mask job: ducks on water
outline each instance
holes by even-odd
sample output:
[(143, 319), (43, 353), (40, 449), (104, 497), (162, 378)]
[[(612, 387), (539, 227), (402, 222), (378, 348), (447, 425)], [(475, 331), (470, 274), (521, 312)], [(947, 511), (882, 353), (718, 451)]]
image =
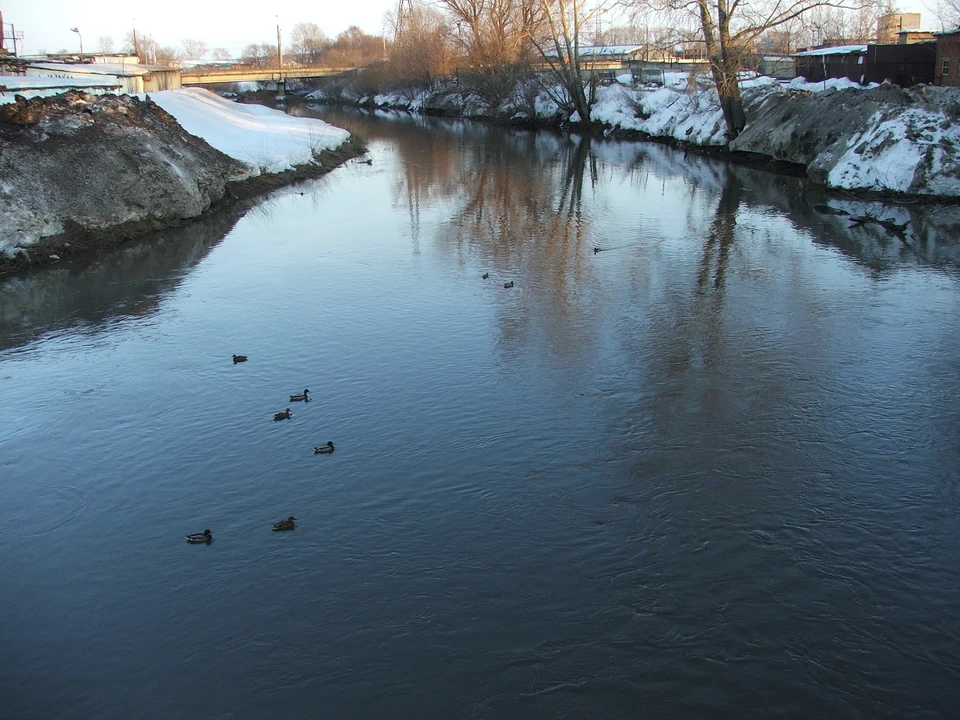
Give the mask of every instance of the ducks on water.
[(194, 533), (186, 536), (187, 542), (191, 544), (205, 544), (213, 541), (211, 530), (207, 529), (200, 533)]
[(309, 402), (309, 389), (304, 389), (303, 394), (298, 394), (290, 395), (290, 402)]
[(334, 445), (330, 440), (324, 445), (316, 446), (314, 450), (314, 454), (332, 454), (335, 449)]
[(295, 522), (296, 518), (294, 516), (290, 516), (287, 520), (282, 520), (274, 524), (272, 528), (274, 532), (289, 531), (295, 529)]
[(489, 277), (489, 273), (485, 273), (482, 275), (482, 279), (488, 279)]
[(284, 412), (276, 413), (274, 416), (274, 421), (280, 421), (292, 418), (292, 415), (291, 411), (288, 407)]
[(245, 362), (248, 360), (248, 357), (244, 355), (239, 355), (235, 354), (232, 356), (234, 364)]
[(512, 281), (510, 281), (506, 283), (505, 282), (504, 287), (505, 289), (509, 289), (514, 287), (514, 282)]

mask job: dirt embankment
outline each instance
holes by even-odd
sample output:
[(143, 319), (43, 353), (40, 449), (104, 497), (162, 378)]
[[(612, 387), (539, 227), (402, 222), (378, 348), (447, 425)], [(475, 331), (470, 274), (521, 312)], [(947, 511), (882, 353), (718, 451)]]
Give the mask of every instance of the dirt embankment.
[(73, 92), (49, 98), (19, 99), (14, 103), (0, 106), (0, 256), (0, 273), (36, 266), (122, 242), (164, 228), (175, 227), (227, 203), (233, 203), (304, 178), (321, 175), (364, 150), (357, 142), (349, 142), (336, 151), (323, 153), (317, 163), (280, 174), (250, 177), (246, 166), (185, 131), (174, 118), (151, 101), (128, 96), (95, 96)]
[(871, 89), (828, 90), (816, 93), (797, 91), (771, 93), (750, 114), (747, 129), (729, 145), (733, 153), (747, 153), (805, 167), (808, 178), (818, 184), (833, 188), (925, 197), (931, 199), (956, 198), (960, 184), (960, 135), (956, 130), (960, 112), (960, 95), (955, 88), (924, 86), (906, 88), (885, 84)]

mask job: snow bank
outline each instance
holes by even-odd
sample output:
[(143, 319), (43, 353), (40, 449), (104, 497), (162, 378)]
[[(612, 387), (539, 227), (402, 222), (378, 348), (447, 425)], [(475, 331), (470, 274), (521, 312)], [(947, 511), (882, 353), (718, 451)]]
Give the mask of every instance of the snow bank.
[(750, 114), (747, 128), (730, 146), (731, 150), (755, 153), (806, 166), (808, 177), (831, 188), (956, 197), (960, 196), (960, 128), (955, 121), (960, 115), (960, 89), (945, 87), (924, 87), (905, 89), (888, 84), (866, 89), (851, 89), (813, 93), (782, 90), (769, 96)]
[(818, 82), (809, 82), (803, 77), (796, 77), (785, 85), (788, 90), (798, 90), (810, 92), (822, 92), (826, 90), (842, 90), (846, 89), (863, 90), (877, 87), (878, 83), (872, 83), (868, 85), (861, 85), (847, 78), (833, 78)]
[[(748, 121), (746, 130), (729, 146), (731, 150), (766, 156), (781, 162), (806, 166), (811, 179), (832, 188), (960, 197), (960, 102), (960, 89), (922, 86), (907, 90), (888, 84), (863, 87), (845, 78), (810, 84), (800, 77), (784, 85), (773, 78), (743, 74), (741, 90)], [(605, 125), (608, 133), (624, 131), (706, 147), (726, 147), (726, 129), (718, 96), (708, 77), (672, 72), (664, 74), (663, 87), (629, 87), (621, 83), (599, 88), (591, 119)], [(485, 107), (477, 98), (452, 89), (441, 92), (410, 95), (395, 93), (378, 95), (364, 100), (379, 106), (419, 111), (440, 109), (465, 116), (494, 116), (518, 119), (560, 120), (575, 124), (580, 118), (563, 115), (551, 93), (518, 87), (513, 100), (497, 110)]]
[(183, 88), (149, 94), (150, 99), (174, 117), (186, 131), (207, 141), (211, 146), (249, 166), (252, 175), (281, 172), (313, 161), (315, 155), (322, 151), (337, 148), (348, 139), (349, 133), (317, 119), (293, 117), (281, 111), (258, 105), (240, 104), (224, 99), (209, 91), (197, 88)]
[(829, 170), (827, 184), (836, 188), (919, 193), (946, 196), (960, 196), (960, 169), (956, 149), (960, 144), (960, 127), (945, 114), (919, 109), (911, 109), (888, 118), (881, 112), (876, 113), (866, 124), (867, 128), (856, 134), (848, 141), (846, 150)]

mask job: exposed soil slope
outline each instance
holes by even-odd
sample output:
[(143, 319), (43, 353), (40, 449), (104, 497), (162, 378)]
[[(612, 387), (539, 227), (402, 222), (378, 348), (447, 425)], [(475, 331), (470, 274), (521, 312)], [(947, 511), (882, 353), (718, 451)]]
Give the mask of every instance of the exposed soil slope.
[(805, 166), (810, 180), (835, 188), (946, 197), (956, 197), (960, 192), (960, 134), (960, 93), (955, 88), (922, 86), (914, 89), (904, 89), (891, 85), (882, 85), (873, 89), (828, 91), (820, 93), (782, 91), (771, 94), (751, 114), (747, 128), (730, 146), (731, 151), (750, 152)]
[(37, 98), (0, 106), (0, 204), (0, 250), (32, 245), (44, 238), (119, 227), (155, 229), (198, 216), (224, 196), (229, 181), (244, 178), (248, 171), (241, 163), (210, 147), (206, 142), (185, 132), (174, 118), (153, 103), (128, 96), (96, 96), (73, 92), (49, 98)]

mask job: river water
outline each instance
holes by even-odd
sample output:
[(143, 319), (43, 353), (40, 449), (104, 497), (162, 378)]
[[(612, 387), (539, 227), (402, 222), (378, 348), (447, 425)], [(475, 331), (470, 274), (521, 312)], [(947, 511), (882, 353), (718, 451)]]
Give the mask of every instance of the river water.
[[(421, 118), (348, 117), (368, 135), (372, 164), (353, 162), (320, 180), (280, 191), (245, 214), (224, 214), (88, 261), (0, 284), (0, 717), (13, 720), (71, 718), (507, 718), (940, 718), (960, 714), (960, 251), (946, 231), (950, 208), (873, 208), (914, 222), (904, 242), (875, 225), (850, 229), (848, 219), (813, 209), (825, 200), (802, 181), (642, 143), (589, 141)], [(185, 544), (183, 535), (209, 528), (216, 539), (210, 546)], [(272, 522), (296, 515), (295, 532), (271, 533)], [(312, 447), (330, 440), (337, 452), (315, 457)], [(306, 386), (313, 402), (289, 403)], [(829, 201), (856, 212), (854, 200)]]

